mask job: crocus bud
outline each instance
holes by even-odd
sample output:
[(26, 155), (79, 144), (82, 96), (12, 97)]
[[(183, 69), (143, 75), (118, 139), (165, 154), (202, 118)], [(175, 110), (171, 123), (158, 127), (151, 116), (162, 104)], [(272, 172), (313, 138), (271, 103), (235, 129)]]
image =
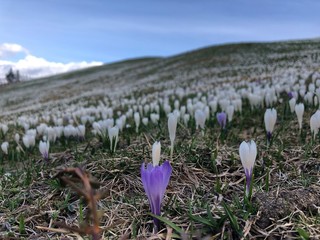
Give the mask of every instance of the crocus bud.
[(168, 118), (168, 125), (169, 135), (171, 143), (171, 156), (172, 158), (173, 151), (173, 147), (176, 134), (177, 122), (177, 118), (176, 114), (172, 113), (169, 113)]
[(160, 142), (157, 141), (153, 144), (152, 149), (152, 159), (153, 165), (154, 167), (159, 165), (161, 150), (161, 146)]
[[(117, 142), (118, 142), (119, 128), (116, 126), (115, 126), (111, 128), (108, 128), (108, 134), (110, 142), (110, 150), (114, 152), (116, 148)], [(113, 143), (114, 140), (114, 145)], [(112, 147), (113, 145), (113, 149)]]
[(272, 134), (276, 121), (277, 117), (277, 113), (276, 109), (272, 108), (273, 109), (267, 109), (264, 115), (265, 129), (266, 127), (268, 141), (270, 141)]
[(244, 141), (240, 144), (239, 151), (240, 158), (244, 169), (246, 177), (246, 195), (249, 196), (251, 182), (253, 171), (253, 169), (257, 153), (257, 148), (255, 142), (252, 140), (248, 143)]
[(180, 110), (181, 116), (181, 117), (185, 117), (184, 116), (186, 113), (186, 107), (185, 106), (181, 106)]
[(213, 100), (209, 102), (209, 105), (213, 114), (214, 113), (217, 111), (217, 101), (215, 100)]
[(9, 144), (8, 142), (4, 142), (1, 144), (1, 148), (3, 152), (7, 155), (8, 154), (8, 150)]
[(29, 136), (28, 135), (24, 135), (22, 139), (23, 143), (26, 148), (29, 148), (30, 146), (29, 140)]
[(145, 118), (142, 119), (142, 121), (143, 125), (147, 126), (149, 121), (149, 119), (145, 117)]
[(302, 124), (304, 109), (304, 104), (302, 103), (300, 103), (296, 105), (295, 108), (295, 112), (297, 116), (299, 125), (300, 132), (302, 128)]
[(49, 158), (49, 149), (50, 145), (49, 141), (40, 141), (39, 144), (39, 150), (42, 155), (42, 156), (44, 160), (48, 160)]
[(233, 118), (234, 112), (234, 106), (233, 105), (229, 105), (226, 110), (228, 121), (229, 122), (231, 122)]
[(315, 138), (319, 131), (320, 125), (320, 110), (317, 110), (316, 113), (313, 114), (310, 119), (310, 125), (311, 133), (313, 134), (313, 138)]
[(180, 104), (179, 100), (176, 99), (174, 102), (174, 109), (179, 109)]
[(140, 123), (140, 116), (139, 112), (135, 112), (134, 115), (134, 119), (136, 127), (136, 133), (138, 133), (138, 131)]
[(47, 127), (45, 131), (47, 135), (48, 139), (48, 141), (53, 142), (55, 142), (57, 137), (55, 129), (52, 127)]
[(20, 136), (18, 133), (16, 133), (14, 138), (16, 143), (19, 144)]
[(291, 113), (293, 113), (295, 111), (296, 99), (295, 98), (291, 98), (289, 101), (289, 104)]
[(26, 148), (29, 148), (35, 146), (35, 135), (34, 135), (30, 133), (29, 134), (25, 134), (22, 139), (24, 144)]
[(167, 116), (171, 111), (171, 106), (167, 104), (165, 104), (164, 107), (163, 107), (166, 114)]
[(313, 93), (311, 92), (307, 92), (305, 96), (304, 97), (304, 101), (308, 104), (310, 105), (313, 104)]
[(78, 136), (81, 138), (79, 139), (84, 139), (85, 137), (85, 133), (86, 129), (84, 125), (80, 125), (77, 127), (78, 131)]
[(316, 106), (319, 104), (319, 101), (317, 96), (314, 96), (313, 101), (313, 105)]
[(218, 113), (217, 114), (217, 120), (219, 124), (222, 129), (225, 129), (226, 125), (226, 120), (227, 116), (226, 113), (222, 112)]
[(190, 119), (190, 115), (189, 114), (185, 114), (183, 118), (184, 124), (187, 128), (188, 124), (188, 123)]
[(205, 128), (206, 115), (205, 112), (199, 109), (198, 108), (195, 112), (195, 119), (196, 125), (196, 129), (198, 129), (199, 125), (202, 130)]
[(6, 124), (2, 124), (1, 127), (1, 129), (4, 136), (8, 131), (8, 126)]
[(160, 118), (159, 114), (153, 113), (151, 115), (150, 113), (150, 118), (153, 124), (157, 124)]

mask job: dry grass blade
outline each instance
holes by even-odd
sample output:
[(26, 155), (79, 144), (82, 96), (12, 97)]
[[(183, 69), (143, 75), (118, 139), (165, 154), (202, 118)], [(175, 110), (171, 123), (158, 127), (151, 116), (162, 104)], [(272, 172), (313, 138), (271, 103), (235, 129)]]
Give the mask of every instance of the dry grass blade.
[[(68, 226), (63, 223), (57, 223), (58, 226), (72, 231), (81, 234), (91, 235), (93, 240), (97, 240), (101, 239), (101, 229), (99, 226), (100, 222), (100, 218), (97, 209), (97, 201), (101, 198), (101, 194), (95, 192), (91, 185), (91, 178), (89, 174), (82, 169), (78, 167), (79, 168), (67, 168), (62, 171), (58, 175), (61, 181), (68, 185), (78, 194), (83, 197), (88, 205), (89, 211), (88, 217), (85, 221), (85, 225), (80, 228), (76, 228)], [(73, 177), (69, 178), (63, 175), (66, 174), (70, 174), (79, 178), (77, 179)], [(78, 185), (79, 181), (77, 180), (81, 180), (82, 185)], [(92, 222), (92, 225), (89, 223)]]

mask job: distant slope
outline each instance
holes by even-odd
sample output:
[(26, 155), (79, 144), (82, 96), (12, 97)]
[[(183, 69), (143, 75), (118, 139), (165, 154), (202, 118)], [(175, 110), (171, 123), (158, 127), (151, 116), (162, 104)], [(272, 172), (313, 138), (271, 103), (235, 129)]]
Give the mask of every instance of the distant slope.
[(259, 43), (243, 43), (212, 46), (164, 58), (153, 57), (132, 59), (108, 64), (49, 77), (0, 87), (0, 106), (2, 110), (2, 116), (46, 105), (56, 104), (62, 101), (68, 102), (76, 99), (107, 95), (112, 98), (119, 95), (123, 96), (148, 89), (149, 92), (155, 87), (186, 86), (192, 82), (204, 79), (212, 79), (212, 84), (223, 81), (255, 80), (261, 78), (275, 78), (278, 72), (290, 70), (299, 71), (306, 69), (313, 71), (320, 68), (320, 39)]

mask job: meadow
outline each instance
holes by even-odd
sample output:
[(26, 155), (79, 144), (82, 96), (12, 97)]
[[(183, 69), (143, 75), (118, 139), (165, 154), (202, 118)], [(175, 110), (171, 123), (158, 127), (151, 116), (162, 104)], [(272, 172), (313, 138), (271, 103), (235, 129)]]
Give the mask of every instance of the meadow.
[[(167, 58), (158, 57), (135, 59), (32, 81), (0, 86), (0, 190), (0, 238), (5, 239), (319, 239), (320, 174), (319, 144), (320, 112), (320, 40), (235, 44), (210, 47)], [(148, 191), (141, 172), (162, 168), (163, 164), (169, 164), (172, 170), (167, 186), (162, 183), (162, 190), (151, 178)], [(160, 191), (161, 212), (157, 214), (147, 198)], [(256, 146), (257, 154), (239, 146), (244, 142), (252, 146), (253, 140)], [(253, 169), (244, 168), (250, 159)], [(149, 163), (149, 169), (142, 168)]]

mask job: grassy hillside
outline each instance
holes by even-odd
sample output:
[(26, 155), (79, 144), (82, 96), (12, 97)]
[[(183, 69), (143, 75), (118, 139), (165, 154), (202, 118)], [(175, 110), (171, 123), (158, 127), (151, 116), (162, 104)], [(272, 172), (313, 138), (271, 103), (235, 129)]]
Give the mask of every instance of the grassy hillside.
[[(221, 45), (196, 50), (165, 58), (156, 57), (133, 59), (40, 79), (0, 87), (0, 239), (310, 239), (320, 239), (319, 217), (320, 195), (319, 173), (320, 115), (320, 40), (305, 40), (267, 43), (248, 43)], [(164, 174), (149, 182), (151, 187), (146, 193), (141, 179), (142, 164), (152, 163), (153, 144), (157, 141), (161, 143), (160, 165), (167, 159), (172, 169), (171, 178), (165, 191), (155, 184)], [(159, 202), (158, 197), (148, 200), (147, 195), (164, 194), (159, 218), (149, 213), (156, 207), (149, 207), (150, 202)], [(168, 118), (177, 120), (175, 139), (171, 142)], [(238, 148), (244, 140), (251, 145), (240, 153)], [(155, 228), (153, 217), (159, 220), (159, 228)], [(272, 112), (276, 114), (265, 118), (266, 112)], [(159, 169), (156, 163), (147, 169)], [(222, 113), (224, 120), (216, 117)], [(44, 142), (50, 149), (43, 149)], [(118, 131), (118, 137), (111, 136)], [(248, 162), (255, 164), (248, 168)], [(298, 117), (303, 107), (302, 116)], [(253, 145), (257, 150), (255, 155)]]
[[(61, 98), (71, 99), (80, 98), (90, 91), (90, 96), (97, 95), (102, 95), (115, 85), (118, 89), (127, 88), (135, 89), (138, 85), (141, 91), (141, 82), (146, 83), (142, 86), (148, 87), (148, 83), (156, 81), (177, 81), (183, 84), (188, 84), (194, 80), (194, 74), (199, 78), (248, 78), (252, 80), (257, 78), (272, 76), (274, 68), (286, 68), (302, 64), (309, 58), (315, 63), (319, 62), (319, 58), (320, 40), (307, 40), (303, 41), (274, 42), (270, 43), (251, 43), (233, 44), (214, 46), (201, 49), (166, 58), (144, 58), (128, 60), (91, 68), (32, 81), (3, 86), (0, 87), (2, 115), (7, 113), (23, 111), (27, 107), (39, 103), (48, 103), (57, 96)], [(313, 70), (317, 70), (317, 65), (306, 66)], [(33, 91), (37, 91), (37, 96), (32, 95)], [(67, 94), (64, 89), (68, 89)]]

